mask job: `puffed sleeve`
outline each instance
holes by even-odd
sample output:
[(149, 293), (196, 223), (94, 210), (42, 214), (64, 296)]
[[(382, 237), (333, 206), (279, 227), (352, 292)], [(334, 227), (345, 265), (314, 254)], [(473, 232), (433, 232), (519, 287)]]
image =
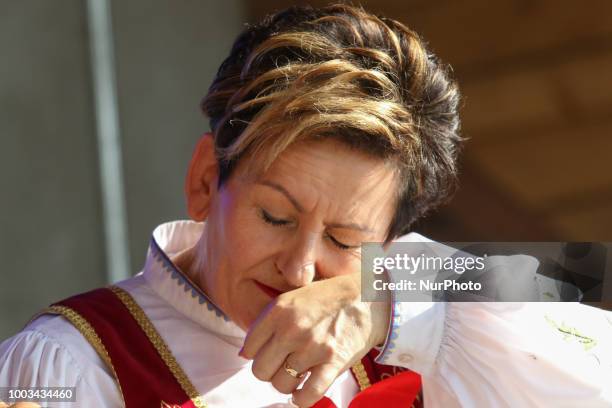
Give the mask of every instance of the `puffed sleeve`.
[(78, 406), (115, 407), (122, 406), (115, 385), (98, 370), (90, 368), (79, 353), (73, 353), (68, 347), (46, 333), (36, 330), (25, 330), (6, 340), (0, 344), (0, 387), (22, 388), (27, 387), (75, 387), (76, 402), (53, 403), (52, 407), (71, 408)]
[[(523, 302), (400, 302), (393, 292), (391, 323), (386, 342), (377, 359), (379, 363), (404, 367), (420, 373), (422, 377), (424, 403), (428, 407), (612, 407), (612, 313), (577, 303)], [(425, 242), (430, 240), (417, 234), (401, 238), (406, 242)], [(389, 270), (389, 281), (398, 282), (404, 275)], [(510, 259), (524, 261), (524, 257)]]

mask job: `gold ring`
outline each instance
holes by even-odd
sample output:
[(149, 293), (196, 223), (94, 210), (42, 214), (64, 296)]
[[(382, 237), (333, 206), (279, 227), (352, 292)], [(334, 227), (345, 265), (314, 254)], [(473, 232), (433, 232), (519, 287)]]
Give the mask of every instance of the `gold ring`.
[(304, 378), (305, 374), (306, 373), (298, 373), (298, 371), (294, 369), (289, 366), (287, 360), (285, 360), (284, 368), (287, 373), (291, 376), (298, 379)]

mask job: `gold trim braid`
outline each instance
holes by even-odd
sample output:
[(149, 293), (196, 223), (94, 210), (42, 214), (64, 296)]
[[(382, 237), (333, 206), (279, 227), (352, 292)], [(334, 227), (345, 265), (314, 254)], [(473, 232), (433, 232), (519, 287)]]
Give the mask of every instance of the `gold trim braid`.
[(109, 288), (121, 301), (126, 307), (137, 322), (140, 327), (154, 346), (162, 359), (193, 403), (198, 408), (207, 408), (207, 405), (202, 398), (172, 354), (170, 350), (144, 312), (128, 292), (116, 286), (110, 286)]
[(361, 392), (372, 385), (371, 384), (363, 363), (360, 361), (352, 366), (351, 369), (355, 375), (359, 385)]
[(95, 330), (88, 321), (73, 309), (65, 306), (57, 305), (53, 305), (41, 311), (38, 315), (48, 313), (60, 315), (67, 319), (84, 337), (92, 346), (100, 357), (108, 367), (112, 373), (121, 395), (123, 401), (123, 393), (115, 370), (107, 350)]
[[(142, 309), (128, 292), (116, 286), (108, 287), (120, 300), (125, 306), (154, 346), (162, 359), (185, 392), (197, 408), (209, 408), (174, 357), (164, 341)], [(82, 316), (72, 309), (66, 306), (54, 305), (40, 312), (37, 316), (47, 313), (57, 314), (66, 318), (87, 340), (110, 369), (114, 376), (122, 398), (123, 394), (117, 375), (109, 355), (104, 345), (92, 326)], [(372, 386), (362, 361), (360, 361), (351, 367), (352, 372), (354, 373), (361, 391)]]

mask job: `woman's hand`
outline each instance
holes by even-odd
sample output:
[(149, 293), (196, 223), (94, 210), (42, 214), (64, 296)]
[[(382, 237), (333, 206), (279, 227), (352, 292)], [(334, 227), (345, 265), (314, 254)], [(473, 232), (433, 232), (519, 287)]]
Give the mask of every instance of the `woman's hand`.
[[(319, 400), (339, 375), (358, 361), (373, 347), (384, 342), (389, 324), (389, 302), (361, 302), (360, 283), (360, 273), (335, 277), (312, 283), (304, 287), (284, 293), (269, 304), (249, 330), (241, 355), (253, 360), (252, 371), (258, 379), (271, 382), (276, 389), (285, 394), (293, 393), (293, 402), (301, 407), (309, 407)], [(290, 370), (300, 373), (310, 372), (302, 388), (295, 390), (304, 379), (290, 375)]]
[(5, 403), (1, 401), (0, 402), (0, 408), (40, 408), (41, 406), (35, 403), (27, 402), (19, 402), (9, 406)]

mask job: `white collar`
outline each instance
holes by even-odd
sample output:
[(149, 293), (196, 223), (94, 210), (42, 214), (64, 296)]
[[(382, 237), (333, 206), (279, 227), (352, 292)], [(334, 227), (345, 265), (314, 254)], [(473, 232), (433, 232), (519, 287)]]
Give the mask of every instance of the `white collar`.
[(223, 311), (172, 262), (171, 258), (178, 253), (195, 245), (199, 239), (205, 227), (205, 223), (200, 223), (192, 221), (175, 221), (159, 225), (154, 231), (151, 239), (143, 272), (144, 278), (156, 293), (174, 308), (189, 319), (222, 337), (232, 344), (242, 344), (246, 333), (226, 316)]

